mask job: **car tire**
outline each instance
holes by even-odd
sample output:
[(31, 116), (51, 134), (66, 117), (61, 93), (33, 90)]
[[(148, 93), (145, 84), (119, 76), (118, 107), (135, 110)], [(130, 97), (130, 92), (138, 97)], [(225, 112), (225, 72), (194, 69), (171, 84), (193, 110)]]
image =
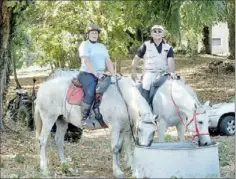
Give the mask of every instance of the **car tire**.
[(235, 116), (225, 116), (222, 120), (219, 127), (220, 127), (220, 132), (224, 134), (224, 135), (231, 136), (235, 135)]

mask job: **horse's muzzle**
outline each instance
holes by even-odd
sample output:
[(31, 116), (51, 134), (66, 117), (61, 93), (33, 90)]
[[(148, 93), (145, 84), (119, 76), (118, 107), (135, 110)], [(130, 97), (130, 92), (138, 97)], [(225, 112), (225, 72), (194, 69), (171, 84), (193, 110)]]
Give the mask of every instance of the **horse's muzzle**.
[(199, 139), (198, 141), (198, 145), (201, 146), (208, 146), (213, 144), (208, 142), (201, 143)]
[(150, 147), (153, 141), (153, 139), (151, 140), (150, 141), (147, 145), (141, 145), (139, 142), (138, 137), (136, 140), (136, 145), (143, 147)]

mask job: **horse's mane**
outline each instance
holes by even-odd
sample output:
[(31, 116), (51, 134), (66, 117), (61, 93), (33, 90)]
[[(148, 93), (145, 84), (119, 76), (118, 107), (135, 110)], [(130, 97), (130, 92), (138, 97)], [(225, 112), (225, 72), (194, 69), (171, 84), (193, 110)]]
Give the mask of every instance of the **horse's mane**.
[(48, 80), (49, 80), (60, 77), (72, 77), (70, 78), (76, 77), (79, 72), (79, 69), (73, 69), (63, 68), (59, 68), (55, 70), (51, 73), (49, 75), (47, 79)]
[(122, 77), (118, 82), (119, 85), (122, 90), (122, 94), (124, 97), (126, 102), (133, 105), (137, 106), (137, 108), (141, 114), (145, 114), (148, 110), (148, 113), (151, 113), (151, 110), (149, 105), (145, 99), (142, 96), (136, 86), (135, 82), (129, 77)]
[(185, 89), (188, 93), (189, 94), (191, 95), (196, 102), (198, 106), (201, 106), (201, 104), (198, 97), (196, 92), (184, 79), (180, 79), (180, 81), (179, 81), (182, 85), (183, 89)]

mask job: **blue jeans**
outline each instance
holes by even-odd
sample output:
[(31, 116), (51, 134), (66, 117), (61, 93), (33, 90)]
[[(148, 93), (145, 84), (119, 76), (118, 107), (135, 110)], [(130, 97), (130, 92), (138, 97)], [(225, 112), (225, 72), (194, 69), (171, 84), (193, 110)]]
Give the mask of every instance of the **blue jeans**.
[(90, 104), (88, 105), (92, 105), (95, 95), (97, 83), (98, 83), (98, 79), (92, 74), (87, 72), (81, 71), (80, 71), (77, 77), (83, 87), (85, 93), (84, 102), (85, 103)]

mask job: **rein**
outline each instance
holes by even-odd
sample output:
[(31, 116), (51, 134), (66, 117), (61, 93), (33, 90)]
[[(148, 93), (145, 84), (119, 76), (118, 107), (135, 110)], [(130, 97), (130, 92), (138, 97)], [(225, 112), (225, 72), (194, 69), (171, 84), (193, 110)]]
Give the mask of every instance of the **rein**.
[(197, 123), (196, 116), (201, 114), (205, 114), (206, 112), (205, 110), (203, 113), (199, 113), (195, 112), (194, 111), (193, 116), (192, 118), (186, 126), (184, 122), (184, 121), (180, 114), (180, 111), (174, 100), (172, 93), (172, 89), (173, 79), (171, 79), (170, 90), (171, 99), (175, 107), (179, 118), (181, 122), (185, 127), (187, 130), (188, 128), (188, 127), (193, 121), (195, 125), (195, 129), (196, 133), (197, 134), (193, 135), (193, 140), (196, 136), (205, 135), (209, 135), (209, 133), (200, 133), (199, 130)]
[[(136, 146), (137, 144), (138, 146), (137, 141), (138, 140), (136, 140), (134, 135), (133, 126), (131, 124), (130, 114), (129, 111), (128, 112), (128, 117), (131, 131), (132, 137)], [(128, 106), (125, 100), (124, 99), (123, 94), (122, 96), (121, 90), (118, 84), (118, 80), (116, 76), (116, 85), (118, 90), (120, 94), (123, 99), (127, 109), (128, 110)], [(120, 77), (119, 81), (121, 79)]]

